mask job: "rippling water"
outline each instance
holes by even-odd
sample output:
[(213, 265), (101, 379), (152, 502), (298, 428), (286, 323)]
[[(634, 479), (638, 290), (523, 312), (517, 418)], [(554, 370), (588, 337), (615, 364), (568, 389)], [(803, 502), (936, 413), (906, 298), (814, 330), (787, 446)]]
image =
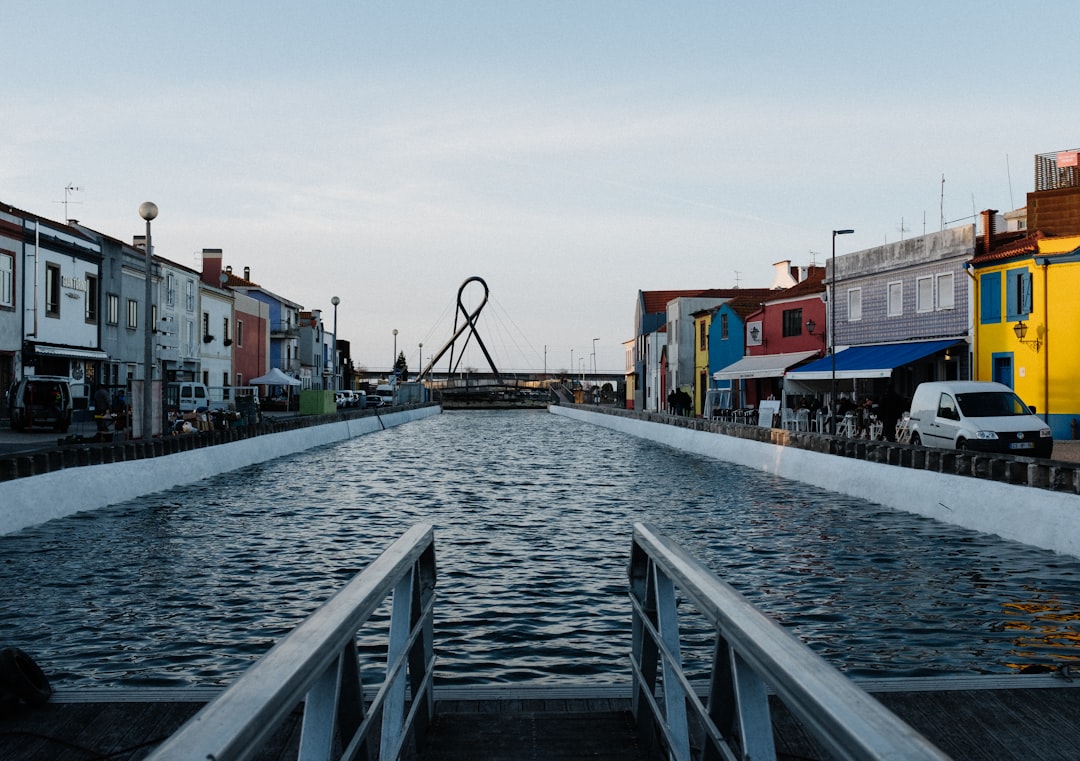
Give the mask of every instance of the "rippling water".
[[(62, 686), (222, 684), (241, 671), (406, 529), (420, 520), (434, 523), (439, 573), (435, 612), (439, 683), (622, 681), (628, 679), (629, 617), (625, 572), (634, 520), (651, 520), (833, 663), (852, 674), (887, 676), (1008, 671), (1080, 660), (1080, 561), (682, 452), (542, 412), (453, 412), (249, 468), (193, 485), (0, 537), (0, 644), (18, 644)], [(708, 650), (690, 618), (687, 639)]]

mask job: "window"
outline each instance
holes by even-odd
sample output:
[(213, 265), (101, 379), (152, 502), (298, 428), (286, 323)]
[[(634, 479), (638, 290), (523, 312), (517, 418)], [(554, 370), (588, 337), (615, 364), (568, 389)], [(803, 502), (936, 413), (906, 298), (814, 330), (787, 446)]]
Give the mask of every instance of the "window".
[(901, 316), (903, 313), (903, 285), (901, 281), (894, 281), (887, 284), (887, 316)]
[(61, 281), (60, 266), (46, 263), (46, 316), (60, 317), (60, 291)]
[(207, 312), (203, 312), (202, 317), (202, 334), (205, 341), (210, 335), (210, 328), (209, 315)]
[(167, 273), (165, 282), (166, 288), (166, 303), (168, 307), (174, 307), (176, 294), (175, 285), (175, 276), (171, 273)]
[(223, 318), (223, 329), (222, 338), (228, 345), (229, 335), (229, 319), (227, 316)]
[(138, 326), (138, 301), (133, 299), (127, 299), (127, 329), (136, 329)]
[(1006, 270), (1006, 321), (1013, 322), (1029, 317), (1032, 307), (1032, 287), (1031, 274), (1026, 268)]
[(189, 279), (186, 284), (186, 309), (189, 313), (193, 313), (195, 310), (195, 289), (193, 280)]
[(952, 273), (937, 275), (936, 281), (937, 299), (937, 309), (942, 310), (953, 309), (955, 304), (954, 281), (954, 277)]
[(721, 317), (720, 322), (721, 340), (727, 340), (729, 336), (729, 316), (726, 314), (722, 314)]
[(98, 319), (98, 277), (91, 275), (86, 275), (86, 287), (85, 321), (88, 323), (97, 323)]
[(848, 315), (847, 319), (849, 322), (861, 320), (862, 313), (861, 288), (848, 289)]
[(916, 281), (916, 311), (921, 313), (932, 311), (934, 307), (934, 300), (933, 277), (920, 277)]
[(241, 387), (243, 386), (243, 374), (237, 373), (235, 377), (235, 382), (236, 386)]
[(1000, 323), (1002, 318), (1001, 305), (1001, 272), (993, 272), (984, 274), (980, 277), (980, 324), (991, 324)]
[(707, 347), (707, 327), (706, 320), (702, 319), (699, 323), (699, 349), (704, 351)]
[(110, 325), (118, 325), (119, 321), (119, 297), (115, 294), (108, 294), (106, 298), (106, 322)]
[(802, 308), (783, 310), (783, 330), (782, 335), (785, 337), (794, 336), (798, 336), (802, 334)]
[(14, 256), (6, 252), (0, 252), (0, 307), (14, 307)]
[(236, 343), (238, 347), (243, 347), (243, 322), (237, 319), (236, 326)]

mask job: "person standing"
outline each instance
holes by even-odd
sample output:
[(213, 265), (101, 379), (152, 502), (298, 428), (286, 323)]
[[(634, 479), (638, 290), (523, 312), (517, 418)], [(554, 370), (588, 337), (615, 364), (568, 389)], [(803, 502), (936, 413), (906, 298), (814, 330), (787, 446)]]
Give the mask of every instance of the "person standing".
[(108, 431), (109, 425), (110, 400), (108, 390), (99, 385), (94, 395), (94, 405), (95, 419), (99, 436)]

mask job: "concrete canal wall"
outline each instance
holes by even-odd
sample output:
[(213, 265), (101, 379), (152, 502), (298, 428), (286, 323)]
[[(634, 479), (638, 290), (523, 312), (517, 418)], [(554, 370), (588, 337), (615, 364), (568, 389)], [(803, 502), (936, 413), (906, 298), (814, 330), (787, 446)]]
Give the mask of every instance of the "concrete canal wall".
[(1026, 458), (997, 458), (882, 443), (881, 447), (825, 436), (774, 430), (720, 423), (648, 413), (575, 406), (551, 406), (552, 413), (626, 433), (689, 452), (745, 466), (898, 509), (1080, 558), (1080, 497), (1077, 493), (1077, 465), (1034, 462)]
[(154, 450), (120, 461), (102, 461), (102, 451), (108, 451), (113, 458), (117, 450), (124, 451), (124, 445), (106, 450), (103, 445), (84, 453), (95, 456), (97, 463), (77, 463), (91, 467), (58, 467), (39, 474), (0, 481), (0, 534), (12, 533), (23, 528), (83, 511), (96, 509), (199, 480), (322, 445), (341, 441), (439, 414), (440, 406), (418, 406), (398, 411), (360, 416), (345, 416), (330, 422), (304, 426), (192, 448), (196, 436), (155, 442)]

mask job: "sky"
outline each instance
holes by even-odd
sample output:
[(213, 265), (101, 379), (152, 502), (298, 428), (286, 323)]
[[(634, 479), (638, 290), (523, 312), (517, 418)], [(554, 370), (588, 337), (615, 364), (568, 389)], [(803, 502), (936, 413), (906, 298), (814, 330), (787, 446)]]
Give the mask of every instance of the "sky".
[[(856, 230), (837, 239), (838, 255), (975, 221), (978, 210), (1021, 208), (1034, 184), (1034, 155), (1080, 147), (1080, 100), (1069, 94), (1077, 62), (1066, 30), (1080, 29), (1080, 4), (1052, 0), (1003, 12), (975, 2), (534, 2), (128, 1), (0, 0), (6, 34), (0, 53), (7, 95), (0, 133), (0, 202), (55, 220), (71, 219), (123, 241), (145, 231), (137, 207), (150, 199), (160, 208), (152, 229), (155, 254), (197, 269), (202, 248), (223, 248), (224, 262), (269, 290), (322, 314), (333, 330), (332, 296), (339, 296), (338, 332), (362, 368), (386, 368), (401, 350), (412, 368), (439, 350), (453, 333), (458, 289), (469, 277), (483, 277), (490, 295), (478, 319), (480, 335), (500, 368), (622, 372), (638, 290), (769, 287), (775, 261), (822, 265), (831, 254), (832, 229)], [(480, 305), (483, 290), (474, 282), (462, 295), (468, 312)], [(473, 341), (461, 367), (487, 368)]]

